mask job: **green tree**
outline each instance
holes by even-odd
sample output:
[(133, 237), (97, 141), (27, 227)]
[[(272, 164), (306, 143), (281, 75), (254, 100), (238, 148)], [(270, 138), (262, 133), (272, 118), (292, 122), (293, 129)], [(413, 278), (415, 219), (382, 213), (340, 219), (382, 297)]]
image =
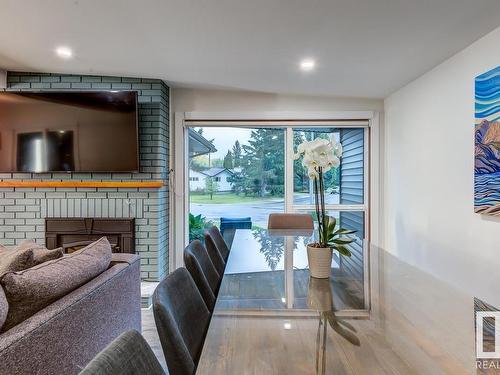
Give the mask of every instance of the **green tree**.
[(242, 160), (242, 151), (241, 146), (238, 140), (236, 140), (235, 143), (232, 148), (233, 162), (233, 167), (236, 168), (241, 166)]
[(233, 159), (231, 151), (228, 150), (228, 151), (225, 157), (224, 156), (223, 167), (227, 169), (232, 169), (233, 167)]
[(211, 160), (211, 167), (217, 167), (222, 168), (224, 163), (224, 160), (220, 158), (215, 158)]
[[(312, 191), (311, 185), (311, 181), (308, 177), (306, 168), (302, 166), (302, 160), (294, 160), (294, 191), (306, 193)], [(295, 151), (299, 145), (305, 141), (311, 141), (316, 138), (330, 139), (330, 134), (326, 132), (298, 131), (294, 131), (294, 145)], [(332, 168), (332, 169), (324, 175), (324, 182), (327, 193), (331, 193), (340, 183), (340, 168)]]
[[(294, 192), (308, 192), (309, 188), (310, 179), (308, 177), (306, 168), (302, 164), (302, 160), (294, 160)], [(296, 152), (296, 148), (305, 141), (304, 132), (300, 131), (293, 131), (294, 141), (294, 146), (295, 148), (294, 152)]]
[(207, 176), (205, 180), (205, 189), (206, 193), (210, 195), (210, 199), (212, 200), (213, 198), (213, 194), (217, 192), (218, 190), (218, 185), (214, 178), (213, 177), (209, 177)]
[(251, 132), (251, 136), (248, 144), (241, 146), (244, 153), (242, 157), (243, 177), (245, 177), (244, 188), (246, 192), (250, 191), (254, 195), (263, 197), (268, 193), (273, 196), (282, 196), (284, 191), (284, 131), (275, 129), (256, 129)]
[(192, 157), (190, 160), (190, 169), (191, 169), (195, 171), (202, 171), (208, 168), (209, 168), (208, 156), (206, 155), (200, 155), (198, 156)]
[(228, 182), (230, 182), (232, 186), (232, 191), (239, 195), (239, 194), (243, 194), (247, 196), (249, 192), (247, 189), (246, 182), (246, 175), (242, 172), (235, 172), (235, 173), (228, 177)]

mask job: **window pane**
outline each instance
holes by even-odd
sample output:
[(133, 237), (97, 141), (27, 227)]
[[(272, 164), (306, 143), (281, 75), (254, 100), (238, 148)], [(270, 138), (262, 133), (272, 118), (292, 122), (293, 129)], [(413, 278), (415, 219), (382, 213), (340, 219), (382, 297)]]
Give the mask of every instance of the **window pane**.
[(190, 212), (193, 216), (190, 225), (190, 241), (203, 236), (203, 229), (193, 229), (198, 227), (205, 228), (210, 225), (219, 225), (222, 217), (230, 219), (245, 218), (250, 217), (253, 228), (266, 228), (269, 214), (275, 212), (284, 212), (284, 177), (285, 129), (212, 127), (189, 128), (189, 204)]
[[(295, 152), (300, 144), (305, 141), (311, 141), (318, 138), (333, 140), (342, 144), (344, 150), (340, 166), (329, 171), (324, 175), (325, 189), (325, 204), (363, 204), (364, 188), (364, 128), (347, 129), (331, 128), (302, 128), (293, 130), (293, 147)], [(294, 162), (294, 179), (293, 183), (294, 187), (294, 204), (314, 204), (314, 199), (312, 181), (308, 178), (306, 169), (302, 164), (302, 158)]]
[[(329, 211), (328, 215), (335, 218), (338, 223), (338, 228), (349, 229), (357, 232), (346, 237), (354, 238), (354, 242), (345, 246), (352, 252), (351, 257), (342, 256), (335, 250), (332, 265), (331, 281), (332, 280), (335, 305), (336, 309), (364, 309), (364, 240), (365, 236), (364, 211)], [(294, 308), (305, 308), (307, 301), (307, 290), (309, 273), (302, 271), (308, 266), (307, 261), (307, 253), (306, 244), (302, 244), (294, 249)], [(315, 227), (317, 227), (316, 212), (310, 211), (309, 213), (313, 216), (315, 223)], [(317, 239), (317, 230), (315, 234)]]

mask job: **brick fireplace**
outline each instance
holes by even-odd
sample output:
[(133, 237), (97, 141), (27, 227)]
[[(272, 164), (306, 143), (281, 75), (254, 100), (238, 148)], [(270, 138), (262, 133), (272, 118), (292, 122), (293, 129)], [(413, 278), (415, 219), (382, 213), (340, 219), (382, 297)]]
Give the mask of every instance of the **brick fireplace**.
[(20, 173), (0, 173), (0, 181), (144, 181), (161, 180), (165, 185), (161, 188), (27, 188), (0, 188), (0, 243), (7, 245), (14, 245), (25, 239), (34, 239), (40, 243), (45, 244), (46, 219), (56, 218), (61, 219), (78, 218), (133, 219), (135, 232), (134, 249), (141, 257), (141, 278), (147, 281), (156, 281), (164, 277), (168, 272), (168, 203), (169, 195), (167, 182), (169, 166), (169, 88), (163, 81), (154, 79), (99, 76), (68, 75), (49, 73), (35, 73), (7, 72), (7, 91), (54, 90), (134, 90), (138, 91), (140, 173), (50, 173), (42, 174)]

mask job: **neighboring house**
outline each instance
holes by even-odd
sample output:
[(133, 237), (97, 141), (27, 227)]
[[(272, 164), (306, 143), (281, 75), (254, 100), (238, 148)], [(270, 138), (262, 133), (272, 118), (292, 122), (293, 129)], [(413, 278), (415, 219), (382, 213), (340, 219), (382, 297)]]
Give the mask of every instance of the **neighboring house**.
[(197, 171), (189, 170), (189, 183), (190, 191), (204, 190), (206, 186), (206, 177), (212, 177), (217, 184), (218, 189), (216, 190), (219, 192), (228, 192), (232, 190), (233, 184), (229, 182), (230, 177), (235, 173), (232, 170), (224, 168), (214, 168), (207, 169), (202, 171)]
[(201, 173), (202, 172), (194, 171), (190, 169), (189, 172), (189, 187), (190, 191), (196, 191), (200, 190), (200, 191), (205, 189), (205, 177), (207, 176)]

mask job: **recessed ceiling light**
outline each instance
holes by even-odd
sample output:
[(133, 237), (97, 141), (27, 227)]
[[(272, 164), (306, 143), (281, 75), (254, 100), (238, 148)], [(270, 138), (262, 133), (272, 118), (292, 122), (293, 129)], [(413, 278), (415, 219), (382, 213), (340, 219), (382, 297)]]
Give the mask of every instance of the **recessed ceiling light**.
[(302, 71), (312, 71), (315, 67), (316, 64), (314, 60), (309, 58), (307, 59), (303, 59), (300, 63), (300, 67)]
[(63, 59), (68, 59), (72, 57), (73, 55), (73, 53), (71, 49), (70, 48), (61, 46), (62, 47), (58, 47), (55, 52), (56, 52), (57, 56), (58, 56)]

